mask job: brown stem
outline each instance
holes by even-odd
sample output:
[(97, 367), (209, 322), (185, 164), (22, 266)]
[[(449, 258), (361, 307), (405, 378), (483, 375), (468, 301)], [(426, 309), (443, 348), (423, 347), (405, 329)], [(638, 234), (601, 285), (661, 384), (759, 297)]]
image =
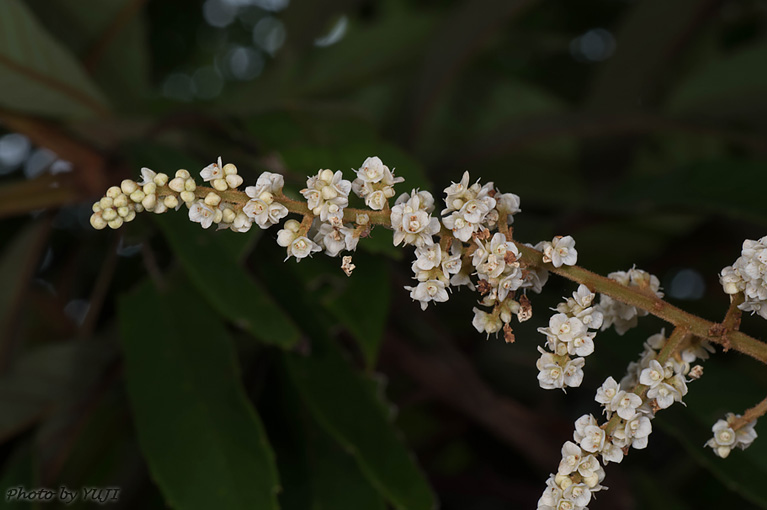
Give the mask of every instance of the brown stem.
[(734, 431), (736, 431), (762, 416), (767, 414), (767, 397), (765, 399), (753, 407), (749, 409), (740, 417), (733, 420), (730, 426)]
[(622, 285), (615, 281), (577, 266), (564, 266), (557, 268), (551, 264), (543, 262), (541, 252), (515, 241), (515, 243), (528, 264), (540, 267), (571, 280), (586, 285), (590, 290), (607, 295), (617, 300), (644, 310), (674, 325), (688, 328), (691, 334), (746, 354), (767, 365), (767, 344), (739, 331), (729, 331), (725, 337), (721, 334), (722, 326), (689, 313), (668, 303), (647, 291)]
[[(734, 297), (724, 323), (718, 324), (689, 313), (661, 299), (649, 290), (625, 286), (615, 281), (577, 266), (567, 266), (555, 267), (549, 263), (544, 263), (542, 252), (513, 240), (522, 255), (523, 261), (528, 265), (542, 268), (576, 282), (586, 285), (590, 290), (607, 295), (621, 302), (644, 310), (676, 326), (688, 330), (689, 334), (706, 339), (721, 345), (727, 350), (731, 348), (767, 364), (767, 344), (737, 330), (737, 313), (733, 308), (738, 297)], [(357, 214), (368, 214), (371, 225), (391, 226), (390, 214), (389, 210), (377, 211), (366, 209), (345, 208), (344, 213), (344, 222), (355, 222)], [(211, 190), (217, 193), (226, 201), (240, 207), (250, 199), (243, 191), (229, 190), (220, 192), (207, 187), (197, 187), (194, 194), (199, 198), (204, 198)], [(280, 193), (274, 197), (286, 206), (290, 212), (303, 215), (311, 214), (305, 202), (292, 199)], [(167, 187), (158, 187), (157, 194), (176, 194)], [(502, 231), (509, 226), (500, 221), (498, 229)]]

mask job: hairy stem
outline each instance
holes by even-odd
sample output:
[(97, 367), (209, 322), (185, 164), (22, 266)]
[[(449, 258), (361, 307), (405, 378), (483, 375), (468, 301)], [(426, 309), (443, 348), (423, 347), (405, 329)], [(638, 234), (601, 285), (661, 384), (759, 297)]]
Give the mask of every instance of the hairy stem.
[[(733, 296), (727, 315), (722, 323), (715, 323), (689, 313), (655, 296), (652, 292), (625, 286), (615, 281), (577, 266), (569, 266), (555, 267), (551, 264), (543, 262), (542, 252), (513, 240), (522, 255), (524, 262), (529, 265), (539, 267), (575, 282), (585, 284), (591, 291), (604, 294), (624, 303), (646, 311), (697, 337), (704, 338), (723, 346), (725, 350), (732, 349), (750, 356), (767, 365), (767, 344), (739, 331), (740, 310), (736, 308), (742, 301), (743, 295)], [(344, 211), (344, 222), (356, 222), (357, 214), (367, 214), (370, 224), (391, 227), (389, 208), (379, 211), (367, 209), (347, 208)], [(194, 192), (198, 198), (204, 198), (209, 192), (215, 192), (226, 202), (230, 203), (239, 209), (250, 199), (244, 192), (237, 190), (218, 191), (208, 187), (198, 186)], [(289, 212), (305, 216), (312, 214), (305, 201), (292, 199), (283, 194), (278, 194), (274, 198), (287, 207)], [(499, 221), (498, 230), (511, 238), (511, 231), (506, 221)], [(158, 187), (158, 196), (176, 193), (166, 187)]]
[(740, 417), (733, 420), (730, 426), (734, 431), (736, 431), (751, 422), (766, 414), (767, 414), (767, 397), (765, 399), (753, 407), (749, 409)]
[(515, 242), (527, 263), (542, 268), (576, 282), (584, 284), (592, 291), (604, 294), (622, 302), (644, 310), (678, 327), (686, 327), (691, 334), (743, 353), (767, 364), (767, 344), (741, 332), (707, 320), (689, 313), (657, 297), (653, 293), (626, 286), (578, 266), (564, 266), (557, 268), (551, 264), (543, 262), (541, 252), (519, 242)]

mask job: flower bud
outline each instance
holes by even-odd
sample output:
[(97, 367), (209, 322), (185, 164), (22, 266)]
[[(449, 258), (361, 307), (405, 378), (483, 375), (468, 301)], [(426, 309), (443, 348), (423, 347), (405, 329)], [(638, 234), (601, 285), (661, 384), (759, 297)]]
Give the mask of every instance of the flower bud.
[(153, 179), (153, 183), (157, 186), (164, 186), (168, 183), (169, 179), (168, 175), (163, 173), (157, 173)]
[(176, 177), (169, 182), (168, 187), (172, 190), (176, 192), (180, 192), (185, 190), (185, 179), (180, 177)]
[(138, 185), (133, 181), (128, 179), (121, 181), (121, 189), (124, 194), (129, 195), (138, 188)]

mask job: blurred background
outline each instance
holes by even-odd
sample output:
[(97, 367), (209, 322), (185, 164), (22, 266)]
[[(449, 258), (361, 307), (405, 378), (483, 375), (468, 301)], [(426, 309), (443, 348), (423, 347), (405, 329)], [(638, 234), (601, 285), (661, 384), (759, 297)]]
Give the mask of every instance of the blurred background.
[[(470, 326), (477, 297), (465, 288), (424, 312), (408, 298), (411, 251), (391, 248), (391, 233), (379, 228), (359, 244), (354, 277), (345, 278), (337, 260), (319, 254), (296, 265), (275, 242), (277, 229), (240, 234), (202, 230), (181, 211), (160, 216), (144, 214), (119, 231), (93, 231), (88, 224), (92, 204), (111, 185), (139, 176), (141, 166), (168, 173), (184, 167), (194, 174), (217, 157), (236, 164), (248, 184), (264, 171), (281, 172), (294, 193), (320, 168), (342, 169), (348, 179), (367, 156), (377, 155), (407, 181), (398, 190), (430, 189), (437, 198), (464, 170), (522, 198), (514, 226), (516, 239), (533, 243), (559, 234), (575, 236), (581, 265), (603, 274), (636, 266), (659, 276), (669, 302), (711, 320), (721, 320), (728, 304), (716, 274), (738, 257), (742, 240), (767, 234), (767, 0), (388, 0), (152, 0), (2, 0), (0, 12), (0, 488), (120, 487), (114, 508), (403, 509), (533, 509), (580, 414), (599, 412), (592, 395), (608, 374), (618, 379), (663, 322), (649, 316), (622, 338), (610, 331), (598, 335), (582, 387), (563, 393), (539, 389), (535, 364), (550, 309), (576, 286), (553, 276), (541, 296), (533, 296), (533, 319), (515, 328), (516, 344), (484, 338)], [(589, 507), (596, 509), (766, 508), (767, 442), (721, 460), (702, 447), (714, 422), (728, 412), (741, 412), (765, 397), (767, 371), (756, 362), (731, 351), (706, 361), (704, 378), (691, 384), (686, 403), (658, 414), (649, 447), (607, 468), (607, 487)], [(765, 339), (767, 330), (758, 317), (744, 317), (743, 330)], [(12, 508), (64, 508), (63, 503), (3, 503)], [(92, 507), (81, 499), (66, 508)]]

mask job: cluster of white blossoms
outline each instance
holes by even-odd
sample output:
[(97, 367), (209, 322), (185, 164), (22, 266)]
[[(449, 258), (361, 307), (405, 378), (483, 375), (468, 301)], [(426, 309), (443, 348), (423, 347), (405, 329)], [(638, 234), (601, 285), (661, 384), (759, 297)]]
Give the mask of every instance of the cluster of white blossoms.
[(658, 360), (658, 354), (665, 344), (666, 338), (662, 332), (647, 339), (641, 359), (629, 365), (626, 376), (618, 384), (612, 377), (608, 378), (596, 392), (595, 400), (602, 405), (605, 419), (601, 425), (593, 415), (587, 413), (576, 420), (573, 441), (566, 442), (562, 449), (562, 458), (556, 475), (552, 475), (547, 482), (547, 487), (538, 503), (538, 510), (559, 509), (563, 508), (582, 509), (589, 501), (592, 493), (603, 488), (600, 484), (604, 478), (604, 472), (596, 457), (600, 455), (603, 466), (611, 462), (620, 463), (629, 448), (642, 449), (646, 447), (652, 430), (651, 422), (657, 410), (667, 408), (675, 401), (680, 402), (687, 391), (686, 376), (697, 377), (701, 373), (700, 366), (690, 369), (690, 364), (697, 359), (706, 359), (712, 347), (705, 340), (693, 339), (680, 350), (678, 357), (672, 356), (662, 365)]
[(328, 221), (332, 218), (343, 220), (343, 209), (348, 206), (348, 197), (351, 190), (351, 182), (343, 178), (342, 171), (319, 170), (318, 175), (307, 178), (307, 188), (300, 191), (307, 201), (309, 208), (315, 216), (319, 217), (321, 221)]
[(391, 170), (377, 157), (370, 157), (365, 160), (360, 168), (356, 172), (357, 177), (351, 184), (352, 189), (357, 196), (364, 199), (366, 206), (374, 210), (383, 210), (389, 202), (387, 201), (395, 195), (394, 185), (398, 183), (404, 182), (404, 178), (400, 177), (395, 178)]
[(729, 455), (732, 449), (736, 447), (744, 449), (751, 445), (758, 435), (754, 429), (757, 420), (753, 420), (742, 425), (737, 428), (733, 428), (733, 423), (742, 416), (728, 413), (725, 420), (718, 420), (712, 428), (713, 436), (704, 445), (712, 448), (718, 457), (725, 458)]
[[(220, 157), (218, 161), (203, 168), (200, 173), (205, 182), (210, 182), (214, 189), (206, 194), (187, 203), (189, 207), (189, 220), (200, 223), (203, 228), (208, 228), (215, 223), (218, 229), (230, 229), (236, 232), (248, 232), (254, 222), (262, 229), (270, 227), (288, 214), (287, 208), (274, 200), (274, 195), (281, 193), (283, 184), (282, 176), (266, 172), (258, 178), (256, 187), (246, 187), (246, 193), (250, 200), (242, 206), (224, 199), (224, 192), (238, 188), (243, 182), (236, 166), (230, 163), (223, 166)], [(169, 183), (171, 190), (175, 191), (174, 180)]]
[(538, 377), (539, 385), (545, 389), (572, 387), (580, 386), (583, 378), (583, 368), (585, 364), (585, 357), (593, 353), (596, 332), (592, 331), (600, 328), (603, 321), (603, 315), (599, 306), (592, 306), (595, 296), (586, 286), (581, 284), (571, 297), (558, 304), (556, 308), (557, 313), (550, 318), (548, 328), (538, 328), (538, 332), (546, 335), (548, 352), (539, 346), (541, 356), (536, 364), (539, 371)]
[[(394, 245), (403, 243), (416, 246), (415, 257), (412, 267), (418, 285), (405, 287), (410, 293), (411, 298), (419, 302), (424, 310), (430, 302), (447, 302), (451, 287), (467, 286), (481, 294), (480, 305), (491, 308), (487, 310), (474, 308), (473, 326), (480, 332), (495, 334), (503, 330), (505, 339), (511, 343), (514, 338), (509, 324), (514, 316), (521, 322), (531, 317), (531, 307), (525, 295), (517, 299), (517, 291), (530, 289), (535, 292), (540, 292), (549, 275), (546, 270), (521, 265), (519, 249), (508, 234), (498, 231), (500, 219), (505, 226), (513, 222), (513, 215), (519, 212), (519, 197), (511, 193), (502, 194), (490, 183), (482, 185), (478, 182), (470, 185), (470, 174), (465, 171), (460, 182), (453, 183), (444, 190), (446, 207), (442, 212), (442, 230), (439, 219), (433, 217), (434, 199), (429, 192), (413, 190), (398, 197), (391, 211), (391, 224), (394, 231)], [(436, 243), (433, 237), (441, 231), (442, 243)], [(574, 261), (574, 249), (570, 256)]]
[(405, 286), (405, 289), (410, 290), (410, 297), (420, 302), (422, 309), (426, 309), (430, 301), (443, 302), (448, 300), (448, 291), (452, 276), (459, 273), (462, 265), (460, 243), (453, 241), (450, 254), (444, 252), (439, 244), (423, 245), (416, 248), (415, 253), (416, 257), (411, 266), (414, 273), (414, 278), (420, 282), (414, 287)]
[[(306, 203), (286, 197), (281, 174), (262, 172), (255, 185), (239, 190), (243, 180), (234, 164), (222, 164), (221, 158), (201, 170), (200, 175), (212, 188), (198, 187), (187, 170), (178, 170), (173, 177), (143, 167), (141, 182), (126, 180), (110, 189), (94, 205), (90, 222), (95, 229), (118, 228), (144, 210), (160, 214), (187, 205), (189, 219), (207, 229), (215, 223), (219, 229), (247, 232), (254, 223), (264, 230), (279, 223), (291, 212), (302, 219), (286, 219), (277, 234), (277, 243), (298, 261), (320, 251), (333, 256), (355, 251), (360, 238), (368, 236), (374, 225), (389, 225), (393, 231), (393, 244), (414, 246), (415, 256), (411, 266), (417, 285), (404, 287), (421, 306), (448, 301), (452, 287), (466, 286), (479, 293), (479, 307), (474, 307), (472, 324), (477, 331), (488, 335), (502, 332), (506, 342), (513, 342), (512, 319), (524, 322), (533, 314), (527, 291), (540, 293), (549, 276), (547, 270), (522, 259), (520, 250), (527, 249), (512, 239), (513, 216), (521, 211), (519, 196), (498, 191), (492, 182), (471, 184), (468, 172), (445, 189), (445, 206), (439, 218), (434, 216), (435, 200), (429, 192), (416, 189), (398, 196), (390, 210), (388, 201), (396, 196), (394, 185), (403, 182), (377, 157), (366, 158), (352, 182), (344, 179), (342, 171), (322, 170), (307, 179), (305, 188), (300, 191)], [(587, 413), (576, 420), (572, 441), (565, 442), (556, 474), (552, 474), (538, 503), (538, 510), (584, 510), (595, 493), (603, 489), (604, 465), (621, 461), (630, 448), (646, 448), (656, 412), (684, 399), (688, 381), (702, 376), (702, 366), (690, 364), (714, 351), (709, 341), (695, 337), (674, 337), (674, 344), (669, 346), (663, 332), (647, 339), (639, 361), (630, 363), (620, 383), (610, 376), (596, 392), (595, 400), (603, 406), (604, 422)], [(545, 389), (581, 386), (586, 356), (593, 354), (596, 331), (613, 327), (621, 336), (648, 312), (602, 294), (597, 305), (594, 293), (584, 284), (556, 307), (547, 327), (537, 328), (547, 339), (537, 363), (539, 385)], [(743, 293), (745, 300), (738, 308), (767, 317), (767, 236), (757, 241), (745, 240), (740, 258), (721, 272), (720, 280), (727, 294)], [(727, 457), (734, 447), (745, 448), (756, 438), (755, 423), (731, 414), (713, 426), (713, 438), (706, 443), (721, 457)], [(578, 257), (572, 236), (558, 236), (532, 247), (542, 253), (542, 261), (556, 268), (575, 265)], [(663, 297), (657, 277), (634, 268), (607, 275), (611, 280), (650, 296)], [(348, 210), (350, 191), (363, 200), (368, 209)], [(349, 276), (355, 266), (346, 254), (340, 268)], [(749, 416), (763, 414), (767, 399), (759, 411), (749, 410)]]
[[(608, 296), (601, 294), (599, 304), (604, 316), (601, 330), (605, 330), (613, 325), (618, 334), (622, 335), (627, 331), (637, 325), (638, 317), (647, 316), (647, 311), (618, 301)], [(665, 295), (660, 290), (660, 281), (656, 276), (639, 269), (633, 268), (628, 271), (619, 271), (608, 274), (608, 278), (626, 286), (635, 287), (646, 292), (650, 292), (661, 299)]]
[(394, 231), (393, 241), (394, 245), (398, 246), (403, 243), (419, 247), (428, 246), (434, 244), (433, 236), (439, 232), (440, 228), (439, 219), (430, 216), (434, 209), (434, 199), (429, 191), (421, 191), (413, 189), (411, 193), (404, 193), (397, 198), (395, 205), (391, 210), (391, 225)]
[(498, 220), (498, 213), (495, 209), (496, 203), (494, 186), (492, 182), (488, 182), (484, 186), (480, 186), (478, 181), (469, 187), (469, 172), (464, 172), (460, 182), (451, 184), (445, 191), (445, 200), (446, 208), (441, 211), (444, 226), (452, 231), (454, 237), (464, 242), (468, 242), (474, 233), (479, 231), (483, 223), (487, 223), (489, 228), (493, 228)]
[(744, 311), (755, 312), (767, 320), (767, 235), (756, 241), (750, 239), (743, 242), (741, 255), (732, 266), (725, 267), (720, 274), (720, 281), (726, 294), (744, 293), (745, 301), (737, 307)]
[(356, 224), (344, 221), (344, 210), (348, 205), (349, 194), (352, 188), (352, 183), (344, 179), (341, 171), (320, 170), (316, 176), (312, 176), (307, 179), (307, 187), (300, 192), (307, 201), (307, 207), (315, 217), (306, 225), (290, 219), (278, 233), (278, 244), (287, 248), (287, 257), (294, 257), (299, 261), (315, 252), (324, 250), (327, 255), (335, 257), (343, 251), (355, 251), (361, 234), (367, 229), (368, 218), (364, 215), (359, 215), (356, 219)]
[[(584, 448), (578, 444), (583, 443), (590, 448), (597, 443), (604, 443), (604, 430), (598, 427), (592, 417), (586, 415), (575, 422), (574, 442), (568, 441), (564, 444), (561, 451), (562, 457), (556, 474), (551, 475), (546, 482), (547, 487), (538, 502), (537, 510), (576, 510), (585, 509), (592, 498), (593, 494), (605, 488), (601, 484), (605, 476), (604, 470), (596, 456), (595, 451)], [(587, 417), (592, 419), (583, 419)]]

